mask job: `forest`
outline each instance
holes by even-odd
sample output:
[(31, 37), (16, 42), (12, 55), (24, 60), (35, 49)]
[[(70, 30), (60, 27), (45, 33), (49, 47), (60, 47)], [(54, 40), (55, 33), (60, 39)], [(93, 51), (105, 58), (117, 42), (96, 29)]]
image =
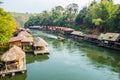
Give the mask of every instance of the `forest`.
[(72, 3), (65, 7), (59, 6), (54, 7), (51, 11), (44, 11), (41, 13), (34, 15), (31, 16), (25, 24), (24, 23), (25, 28), (31, 26), (61, 26), (73, 28), (76, 30), (83, 31), (86, 33), (92, 34), (96, 34), (108, 32), (120, 32), (120, 4), (114, 4), (113, 0), (102, 0), (99, 2), (98, 2), (95, 0), (92, 3), (87, 6), (83, 8), (79, 11), (79, 9), (78, 4)]

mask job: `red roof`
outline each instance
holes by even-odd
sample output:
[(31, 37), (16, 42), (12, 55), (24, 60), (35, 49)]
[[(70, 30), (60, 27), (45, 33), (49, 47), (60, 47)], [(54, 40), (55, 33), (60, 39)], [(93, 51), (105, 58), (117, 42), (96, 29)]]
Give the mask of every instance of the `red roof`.
[(62, 28), (62, 30), (67, 31), (73, 31), (75, 29), (67, 28)]

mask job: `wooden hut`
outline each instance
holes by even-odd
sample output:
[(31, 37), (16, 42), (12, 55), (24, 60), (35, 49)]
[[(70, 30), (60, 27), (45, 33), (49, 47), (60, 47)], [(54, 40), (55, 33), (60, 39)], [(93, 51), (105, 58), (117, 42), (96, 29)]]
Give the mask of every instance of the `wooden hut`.
[(47, 42), (42, 39), (43, 38), (38, 37), (36, 38), (35, 38), (33, 43), (34, 45), (33, 44), (34, 48), (34, 53), (35, 55), (40, 54), (50, 53), (49, 52), (47, 49), (47, 44), (48, 46)]
[(98, 43), (98, 35), (91, 34), (89, 35), (85, 35), (84, 40), (89, 41), (87, 42)]
[(18, 36), (17, 37), (13, 37), (9, 40), (9, 44), (11, 48), (12, 47), (15, 45), (20, 47), (26, 52), (33, 52), (33, 38), (32, 37)]
[(71, 38), (78, 40), (83, 40), (84, 38), (84, 34), (82, 32), (78, 31), (73, 31), (71, 34)]
[(21, 48), (24, 50), (22, 51), (29, 52), (33, 52), (33, 38), (31, 37), (26, 37), (21, 40), (21, 46), (22, 44)]
[(20, 47), (14, 46), (11, 48), (1, 56), (1, 61), (3, 66), (2, 67), (1, 72), (0, 70), (0, 75), (5, 76), (7, 74), (12, 74), (12, 75), (16, 73), (17, 72), (24, 72), (26, 69), (26, 63), (25, 54)]
[(18, 36), (10, 38), (9, 43), (10, 47), (13, 47), (15, 45), (21, 47), (22, 46), (21, 41), (24, 37), (22, 36)]
[(99, 46), (103, 46), (106, 47), (120, 50), (120, 34), (118, 33), (106, 33), (104, 34), (100, 34), (99, 39), (98, 37), (99, 41)]

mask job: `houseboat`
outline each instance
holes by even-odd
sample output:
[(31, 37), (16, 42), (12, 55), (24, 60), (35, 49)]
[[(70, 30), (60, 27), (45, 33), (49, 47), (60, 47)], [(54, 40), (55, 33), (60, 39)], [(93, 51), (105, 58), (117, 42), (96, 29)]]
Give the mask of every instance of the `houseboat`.
[(89, 42), (97, 44), (98, 42), (98, 35), (91, 34), (87, 35), (87, 33), (84, 38), (84, 40)]
[(76, 40), (83, 40), (85, 35), (81, 32), (79, 31), (73, 31), (71, 34), (71, 38), (75, 39)]
[(99, 41), (99, 44), (97, 45), (101, 46), (114, 49), (120, 50), (120, 34), (118, 33), (107, 33), (103, 34), (100, 34), (99, 39), (98, 37)]

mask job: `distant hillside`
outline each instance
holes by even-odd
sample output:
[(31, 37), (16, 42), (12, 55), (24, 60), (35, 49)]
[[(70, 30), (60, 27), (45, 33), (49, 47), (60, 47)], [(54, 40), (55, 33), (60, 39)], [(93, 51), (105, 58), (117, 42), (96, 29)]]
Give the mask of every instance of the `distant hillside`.
[(24, 27), (24, 24), (29, 18), (32, 14), (24, 13), (12, 13), (14, 18), (15, 18), (16, 21), (18, 25), (18, 27)]

